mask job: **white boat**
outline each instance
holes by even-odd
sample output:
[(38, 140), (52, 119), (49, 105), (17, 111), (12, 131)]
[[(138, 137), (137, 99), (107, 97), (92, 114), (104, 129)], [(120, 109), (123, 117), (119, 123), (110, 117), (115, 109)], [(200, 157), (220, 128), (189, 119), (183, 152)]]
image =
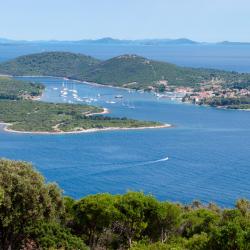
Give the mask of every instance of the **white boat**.
[(123, 96), (121, 95), (116, 95), (115, 98), (123, 98)]
[(117, 102), (113, 101), (106, 101), (107, 104), (115, 104)]

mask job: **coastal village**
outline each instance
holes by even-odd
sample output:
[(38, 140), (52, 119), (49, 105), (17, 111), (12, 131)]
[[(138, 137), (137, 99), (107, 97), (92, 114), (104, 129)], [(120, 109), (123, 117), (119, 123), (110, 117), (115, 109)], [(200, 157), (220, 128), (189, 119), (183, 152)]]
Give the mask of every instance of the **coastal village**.
[[(172, 93), (171, 98), (174, 98), (183, 102), (191, 103), (200, 105), (205, 104), (214, 99), (234, 99), (239, 100), (243, 98), (247, 99), (250, 98), (250, 91), (249, 87), (244, 88), (236, 87), (228, 84), (227, 85), (225, 81), (218, 78), (213, 78), (211, 81), (203, 82), (195, 87), (174, 87), (169, 85), (167, 81), (163, 80), (156, 82), (158, 86), (162, 87), (157, 89), (164, 89), (164, 92), (162, 94), (158, 94), (158, 96), (163, 98), (165, 97), (169, 97), (169, 93)], [(172, 96), (174, 92), (174, 97)]]

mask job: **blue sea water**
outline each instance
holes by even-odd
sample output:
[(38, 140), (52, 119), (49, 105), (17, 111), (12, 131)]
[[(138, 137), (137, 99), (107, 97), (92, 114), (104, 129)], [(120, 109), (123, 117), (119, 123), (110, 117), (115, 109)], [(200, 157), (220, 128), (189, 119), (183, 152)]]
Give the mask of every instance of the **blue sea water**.
[[(164, 99), (157, 99), (153, 94), (134, 92), (130, 93), (126, 90), (76, 83), (72, 81), (67, 81), (67, 87), (77, 89), (80, 97), (98, 99), (91, 104), (107, 107), (113, 116), (125, 116), (138, 119), (159, 121), (173, 124), (174, 128), (121, 131), (111, 131), (92, 133), (57, 135), (42, 135), (7, 133), (0, 130), (0, 157), (30, 161), (44, 174), (47, 180), (57, 182), (67, 195), (77, 198), (90, 194), (102, 192), (123, 193), (129, 190), (142, 190), (153, 195), (162, 200), (178, 201), (187, 203), (196, 199), (206, 202), (212, 201), (224, 206), (233, 206), (236, 199), (241, 197), (250, 198), (250, 112), (226, 110), (184, 104)], [(31, 78), (32, 81), (43, 82), (46, 86), (46, 90), (42, 98), (42, 101), (65, 102), (59, 94), (63, 79), (43, 78)], [(65, 101), (76, 101), (70, 94)], [(119, 94), (123, 95), (124, 99), (119, 100), (114, 97)], [(106, 103), (114, 100), (115, 103)]]

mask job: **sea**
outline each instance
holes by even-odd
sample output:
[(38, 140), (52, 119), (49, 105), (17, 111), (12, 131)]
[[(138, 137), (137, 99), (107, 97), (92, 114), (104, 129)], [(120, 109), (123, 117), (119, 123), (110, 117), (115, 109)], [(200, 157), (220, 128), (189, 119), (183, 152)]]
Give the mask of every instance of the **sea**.
[[(86, 103), (82, 100), (87, 100), (88, 104), (106, 107), (110, 110), (110, 116), (127, 117), (142, 120), (150, 120), (173, 124), (172, 128), (136, 130), (109, 131), (77, 134), (49, 135), (10, 133), (0, 130), (0, 157), (32, 162), (36, 169), (42, 173), (48, 182), (56, 182), (62, 189), (65, 195), (78, 199), (87, 195), (106, 192), (114, 194), (121, 194), (129, 190), (140, 191), (153, 195), (161, 200), (186, 203), (198, 200), (204, 203), (214, 202), (223, 207), (233, 207), (237, 198), (250, 198), (250, 113), (246, 111), (225, 110), (214, 108), (181, 103), (175, 100), (159, 98), (151, 93), (144, 93), (115, 88), (87, 84), (59, 78), (39, 77), (35, 78), (19, 78), (26, 80), (43, 83), (46, 88), (41, 100), (49, 102)], [(235, 46), (231, 48), (213, 49), (179, 47), (178, 51), (163, 47), (147, 48), (113, 48), (109, 47), (90, 49), (85, 53), (94, 55), (99, 58), (110, 58), (116, 54), (127, 53), (137, 53), (154, 59), (165, 60), (185, 66), (218, 68), (243, 72), (250, 72), (250, 50)], [(78, 101), (69, 91), (67, 97), (61, 97), (60, 92), (65, 85), (69, 90), (78, 90)], [(5, 51), (4, 58), (11, 58), (13, 54), (9, 54), (0, 45), (0, 52)], [(115, 98), (121, 94), (124, 98)]]

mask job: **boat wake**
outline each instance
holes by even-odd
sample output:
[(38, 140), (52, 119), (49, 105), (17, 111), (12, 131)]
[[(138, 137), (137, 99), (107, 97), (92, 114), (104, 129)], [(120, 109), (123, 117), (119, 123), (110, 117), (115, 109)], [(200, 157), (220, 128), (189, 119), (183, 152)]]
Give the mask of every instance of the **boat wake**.
[(169, 157), (167, 157), (154, 161), (154, 163), (161, 162), (163, 162), (169, 160)]
[(105, 166), (111, 165), (109, 166), (113, 166), (115, 165), (120, 167), (115, 167), (110, 169), (102, 170), (104, 171), (99, 171), (95, 173), (87, 174), (88, 175), (97, 175), (111, 173), (124, 170), (127, 169), (144, 166), (148, 165), (152, 165), (160, 162), (164, 162), (169, 160), (169, 157), (165, 157), (157, 160), (146, 161), (128, 162), (118, 163), (114, 164), (114, 163), (109, 164), (105, 164)]
[(152, 164), (160, 162), (164, 162), (169, 160), (169, 157), (164, 157), (166, 158), (162, 158), (157, 160), (144, 162), (141, 164), (138, 165), (145, 165)]

